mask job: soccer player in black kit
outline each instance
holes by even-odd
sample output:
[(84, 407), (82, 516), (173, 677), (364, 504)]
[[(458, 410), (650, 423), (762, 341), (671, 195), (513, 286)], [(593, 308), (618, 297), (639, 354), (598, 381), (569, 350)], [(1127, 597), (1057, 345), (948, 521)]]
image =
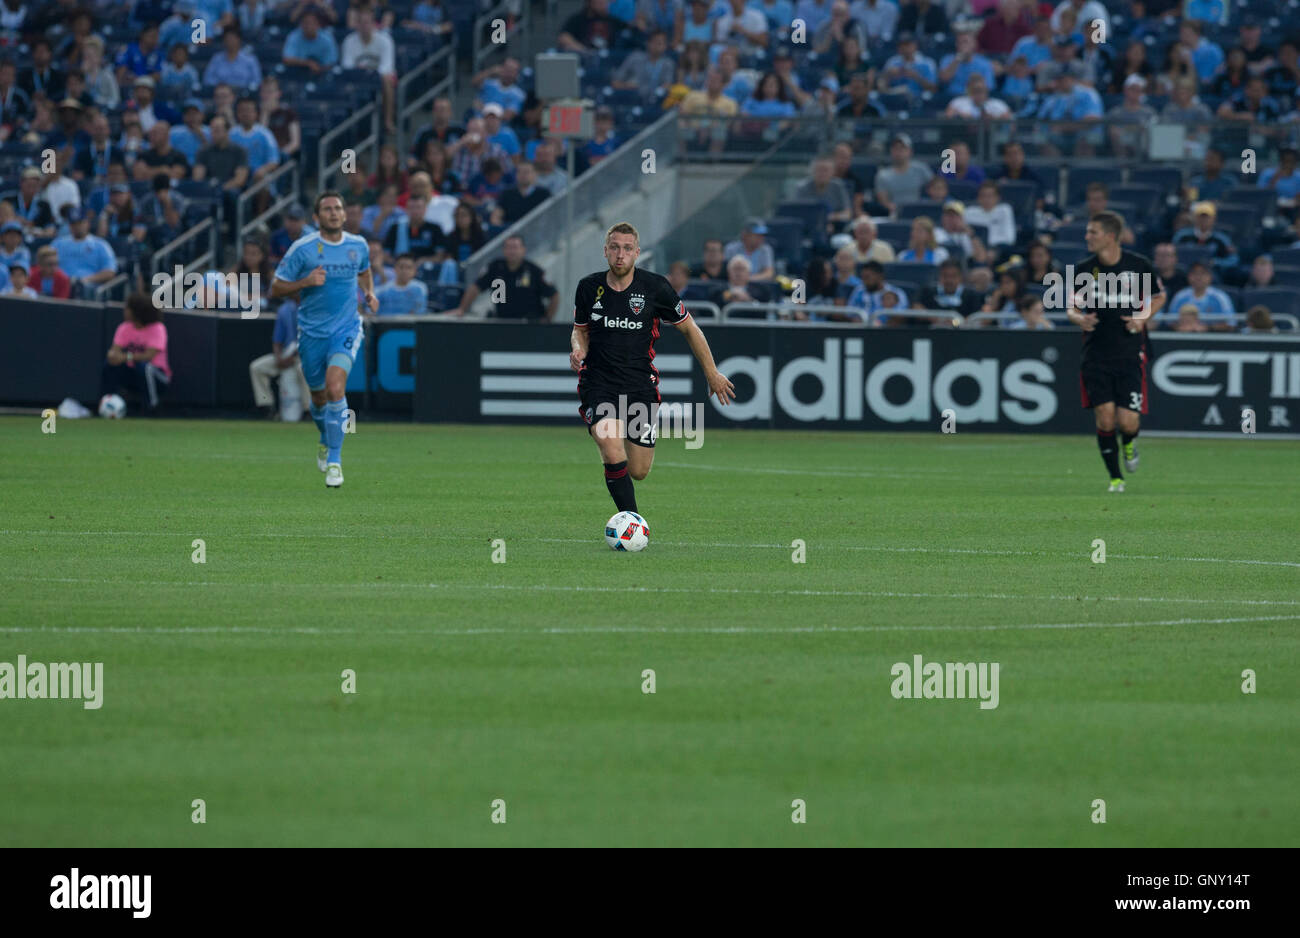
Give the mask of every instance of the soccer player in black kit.
[(1146, 379), (1149, 342), (1146, 335), (1146, 323), (1166, 301), (1163, 285), (1148, 257), (1122, 249), (1119, 240), (1125, 223), (1119, 214), (1105, 210), (1092, 216), (1085, 229), (1085, 242), (1091, 254), (1076, 264), (1076, 276), (1091, 276), (1091, 286), (1074, 293), (1077, 283), (1066, 285), (1082, 309), (1071, 306), (1067, 312), (1069, 320), (1084, 329), (1080, 380), (1083, 406), (1094, 410), (1099, 450), (1110, 476), (1109, 492), (1118, 493), (1125, 491), (1116, 436), (1118, 426), (1126, 468), (1133, 473), (1138, 467), (1137, 439), (1141, 414), (1147, 413)]
[(621, 222), (608, 229), (604, 252), (609, 268), (582, 278), (576, 290), (570, 361), (578, 375), (579, 411), (601, 454), (606, 484), (618, 511), (637, 511), (633, 480), (642, 481), (651, 470), (658, 427), (659, 375), (652, 361), (661, 321), (679, 328), (702, 367), (710, 390), (723, 406), (735, 397), (733, 384), (717, 370), (706, 339), (665, 276), (636, 268), (640, 239), (634, 226)]

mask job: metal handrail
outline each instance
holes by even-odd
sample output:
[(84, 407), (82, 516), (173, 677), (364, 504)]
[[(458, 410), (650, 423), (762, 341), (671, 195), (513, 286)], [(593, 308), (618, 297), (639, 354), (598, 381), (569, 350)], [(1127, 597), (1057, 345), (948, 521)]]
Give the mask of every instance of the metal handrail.
[(92, 299), (97, 302), (104, 300), (110, 292), (114, 291), (131, 279), (127, 273), (120, 273), (109, 280), (96, 286), (92, 293)]
[(342, 155), (329, 161), (327, 155), (333, 141), (352, 128), (355, 124), (368, 120), (371, 125), (370, 134), (358, 144), (351, 147), (360, 159), (361, 152), (378, 145), (379, 135), (379, 108), (375, 102), (366, 105), (338, 126), (329, 131), (320, 138), (317, 145), (317, 169), (316, 184), (318, 188), (324, 187), (326, 178), (338, 170), (342, 162)]
[[(409, 148), (408, 121), (436, 97), (454, 97), (456, 86), (456, 73), (455, 42), (451, 41), (398, 81), (396, 100), (399, 154), (405, 154)], [(417, 81), (424, 82), (427, 74), (443, 61), (447, 59), (447, 74), (413, 100), (407, 101), (408, 88)]]
[[(295, 160), (288, 160), (253, 186), (240, 193), (236, 200), (235, 215), (235, 251), (237, 256), (241, 255), (245, 236), (257, 226), (289, 204), (297, 201), (301, 194), (299, 163)], [(246, 206), (255, 196), (271, 187), (280, 179), (288, 174), (293, 177), (288, 192), (275, 198), (268, 208), (246, 222), (243, 220)]]
[(217, 257), (217, 242), (218, 226), (212, 217), (208, 217), (151, 254), (149, 266), (150, 278), (159, 273), (162, 267), (162, 259), (185, 244), (197, 238), (206, 231), (209, 239), (209, 248), (205, 253), (182, 264), (187, 273), (191, 267), (214, 265)]
[(711, 318), (721, 321), (723, 318), (723, 311), (718, 305), (707, 301), (684, 301), (685, 309), (693, 316), (700, 312), (706, 312), (710, 314)]
[[(1005, 321), (1016, 321), (1019, 317), (1019, 313), (999, 312), (986, 312), (973, 313), (966, 317), (961, 328), (971, 328), (983, 322), (996, 321), (1000, 326)], [(1073, 325), (1069, 320), (1068, 313), (1045, 311), (1044, 318), (1050, 321)]]

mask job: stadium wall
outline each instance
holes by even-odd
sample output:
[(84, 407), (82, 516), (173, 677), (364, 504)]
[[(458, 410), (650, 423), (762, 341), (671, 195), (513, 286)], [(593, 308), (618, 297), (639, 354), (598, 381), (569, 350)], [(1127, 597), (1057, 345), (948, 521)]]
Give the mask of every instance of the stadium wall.
[[(726, 408), (705, 404), (708, 426), (835, 430), (940, 430), (949, 410), (959, 431), (1084, 433), (1091, 429), (1091, 418), (1079, 405), (1079, 337), (1077, 332), (872, 329), (850, 324), (706, 323), (717, 364), (736, 384), (737, 402)], [(425, 422), (570, 423), (578, 417), (576, 377), (568, 367), (568, 325), (393, 317), (374, 321), (347, 389), (362, 410)], [(1244, 407), (1253, 411), (1256, 436), (1294, 439), (1300, 415), (1300, 337), (1156, 333), (1148, 376), (1149, 412), (1143, 429), (1183, 434), (1239, 435)], [(69, 395), (91, 405), (98, 399), (99, 367), (121, 315), (119, 305), (5, 299), (0, 309), (8, 338), (0, 355), (0, 405), (52, 407)], [(273, 319), (173, 311), (165, 314), (174, 379), (166, 404), (191, 412), (253, 408), (247, 364), (270, 349)], [(677, 330), (667, 329), (655, 345), (664, 402), (694, 405), (705, 400), (704, 376)]]

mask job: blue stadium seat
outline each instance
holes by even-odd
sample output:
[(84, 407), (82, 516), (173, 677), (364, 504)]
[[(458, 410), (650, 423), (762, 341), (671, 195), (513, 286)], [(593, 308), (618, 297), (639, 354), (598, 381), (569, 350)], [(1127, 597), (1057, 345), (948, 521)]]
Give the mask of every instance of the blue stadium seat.
[(1028, 231), (1032, 229), (1038, 191), (1038, 186), (1031, 182), (1023, 181), (1003, 180), (998, 182), (1001, 199), (1010, 206), (1015, 216), (1018, 228)]
[(1272, 313), (1283, 313), (1293, 315), (1300, 315), (1300, 293), (1284, 288), (1254, 288), (1242, 290), (1241, 305), (1239, 310), (1243, 312), (1252, 306), (1261, 304), (1267, 307)]
[(1066, 242), (1062, 243), (1054, 243), (1051, 248), (1053, 256), (1062, 265), (1076, 263), (1086, 257), (1091, 253), (1085, 244), (1081, 243)]
[(804, 235), (821, 238), (825, 230), (827, 211), (826, 205), (822, 202), (804, 201), (781, 202), (776, 208), (776, 216), (783, 217), (797, 218), (802, 221)]
[(1274, 249), (1270, 252), (1275, 266), (1279, 266), (1300, 267), (1300, 247), (1286, 247)]
[(703, 280), (690, 280), (681, 294), (682, 299), (689, 302), (709, 302), (717, 289), (719, 284), (715, 281)]
[(910, 221), (918, 217), (928, 217), (937, 223), (941, 220), (942, 207), (939, 203), (931, 201), (901, 202), (897, 207), (897, 217), (899, 221)]
[(1163, 212), (1166, 191), (1157, 186), (1145, 183), (1130, 183), (1129, 184), (1110, 186), (1110, 198), (1115, 202), (1129, 203), (1133, 205), (1135, 214), (1132, 220), (1153, 220), (1156, 215)]
[(961, 180), (953, 180), (948, 183), (950, 197), (968, 204), (973, 203), (976, 198), (979, 186), (979, 183)]
[(874, 180), (879, 166), (873, 161), (855, 157), (851, 162), (851, 170), (863, 183), (868, 193), (874, 192)]
[(1193, 263), (1202, 262), (1212, 264), (1214, 257), (1214, 249), (1210, 247), (1190, 244), (1177, 244), (1176, 251), (1179, 265), (1185, 272)]
[(438, 312), (456, 308), (459, 304), (464, 293), (464, 287), (457, 285), (442, 285), (429, 287), (428, 306), (431, 311)]
[(1056, 242), (1083, 243), (1086, 226), (1086, 222), (1073, 222), (1057, 228), (1053, 235)]
[(1216, 228), (1228, 232), (1239, 252), (1244, 253), (1251, 253), (1259, 241), (1260, 212), (1255, 208), (1250, 206), (1239, 206), (1220, 203), (1217, 208)]
[(1060, 200), (1060, 165), (1055, 162), (1051, 162), (1035, 160), (1026, 160), (1026, 165), (1032, 170), (1042, 182), (1042, 196), (1050, 204), (1057, 204)]
[(904, 281), (910, 282), (916, 288), (934, 285), (937, 281), (938, 271), (938, 265), (932, 264), (905, 262), (893, 262), (884, 265), (884, 272), (886, 280), (901, 286)]
[(904, 249), (909, 240), (911, 228), (910, 222), (891, 221), (877, 223), (877, 236), (896, 249)]
[(1074, 166), (1069, 168), (1067, 184), (1066, 205), (1074, 205), (1084, 201), (1087, 185), (1093, 182), (1101, 182), (1106, 183), (1108, 187), (1114, 184), (1118, 173), (1114, 165), (1107, 166)]
[(778, 216), (766, 221), (768, 231), (767, 238), (772, 247), (777, 259), (786, 261), (787, 270), (801, 269), (806, 260), (803, 244), (803, 220), (796, 217), (784, 217)]
[(1274, 282), (1279, 286), (1295, 289), (1300, 287), (1300, 266), (1277, 266), (1276, 263), (1274, 268), (1275, 276)]
[(1255, 208), (1261, 218), (1273, 216), (1276, 212), (1277, 195), (1275, 190), (1248, 186), (1239, 186), (1228, 190), (1224, 193), (1219, 202), (1221, 208), (1226, 205), (1247, 206)]

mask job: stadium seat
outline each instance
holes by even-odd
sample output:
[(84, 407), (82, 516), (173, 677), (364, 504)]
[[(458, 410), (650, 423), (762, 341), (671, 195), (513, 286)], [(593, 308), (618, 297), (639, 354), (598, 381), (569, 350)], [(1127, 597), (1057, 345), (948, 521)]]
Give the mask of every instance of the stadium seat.
[(1038, 195), (1038, 186), (1032, 182), (1003, 180), (999, 182), (1000, 197), (1012, 208), (1018, 228), (1027, 231), (1033, 227), (1034, 212)]
[(934, 285), (937, 281), (938, 266), (934, 264), (907, 262), (892, 262), (884, 265), (884, 274), (886, 280), (902, 287), (902, 281), (910, 282), (917, 288)]
[(1051, 248), (1054, 259), (1063, 265), (1076, 263), (1086, 257), (1091, 253), (1085, 244), (1079, 243), (1067, 242), (1063, 243), (1054, 243)]
[(1286, 288), (1250, 288), (1242, 290), (1241, 305), (1238, 311), (1243, 312), (1255, 305), (1265, 305), (1272, 313), (1281, 313), (1293, 315), (1300, 315), (1300, 293)]
[(953, 180), (948, 183), (949, 194), (951, 198), (956, 199), (968, 204), (973, 203), (976, 199), (980, 183), (961, 180)]
[(1066, 205), (1074, 205), (1082, 203), (1085, 199), (1087, 185), (1093, 182), (1101, 182), (1106, 183), (1108, 187), (1114, 184), (1118, 175), (1117, 169), (1112, 165), (1101, 166), (1091, 165), (1073, 166), (1068, 169)]
[(719, 287), (718, 281), (704, 280), (689, 280), (681, 295), (682, 299), (691, 302), (709, 302)]
[(897, 207), (897, 216), (899, 221), (910, 221), (920, 217), (928, 217), (938, 224), (941, 218), (942, 210), (941, 204), (933, 201), (901, 202)]
[(1228, 232), (1239, 252), (1250, 253), (1259, 240), (1260, 214), (1256, 207), (1237, 205), (1220, 202), (1217, 207), (1216, 228)]
[(1300, 267), (1284, 266), (1280, 266), (1274, 265), (1274, 282), (1279, 286), (1290, 288), (1296, 288), (1300, 287)]
[(1258, 211), (1260, 218), (1270, 217), (1276, 214), (1277, 193), (1273, 189), (1244, 186), (1239, 186), (1226, 191), (1221, 198), (1219, 203), (1220, 207), (1228, 205), (1250, 206)]
[(910, 236), (911, 226), (910, 222), (903, 222), (892, 221), (877, 223), (877, 235), (896, 249), (903, 249), (907, 244)]
[(874, 161), (858, 158), (854, 158), (851, 163), (851, 170), (862, 182), (866, 190), (869, 194), (874, 191), (874, 182), (878, 167)]
[(1155, 185), (1146, 183), (1132, 183), (1110, 187), (1110, 199), (1115, 202), (1129, 203), (1133, 205), (1135, 214), (1132, 220), (1145, 220), (1149, 225), (1159, 215), (1163, 213), (1166, 191)]
[(1199, 262), (1212, 263), (1214, 258), (1214, 251), (1212, 247), (1188, 244), (1177, 244), (1176, 249), (1179, 266), (1185, 271), (1193, 264)]
[(765, 221), (768, 231), (767, 238), (777, 258), (786, 262), (787, 270), (800, 270), (805, 262), (803, 220), (799, 218), (779, 216)]
[(1296, 267), (1300, 267), (1300, 247), (1287, 247), (1275, 249), (1270, 253), (1275, 266)]
[(1072, 222), (1058, 228), (1053, 234), (1054, 242), (1083, 243), (1085, 234), (1086, 222)]
[(827, 208), (824, 203), (811, 201), (788, 201), (778, 204), (775, 215), (781, 217), (798, 218), (803, 224), (803, 232), (805, 236), (819, 238), (823, 236), (826, 224)]

